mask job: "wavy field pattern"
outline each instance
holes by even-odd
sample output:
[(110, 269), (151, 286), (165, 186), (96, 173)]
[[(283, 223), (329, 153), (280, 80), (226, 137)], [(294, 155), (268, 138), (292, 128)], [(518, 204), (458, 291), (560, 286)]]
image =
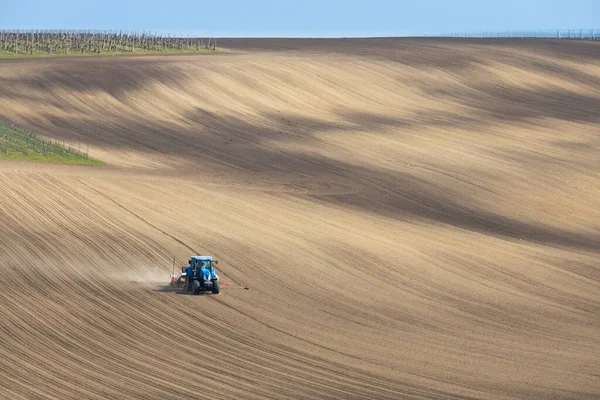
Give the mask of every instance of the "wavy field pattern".
[[(112, 164), (107, 168), (0, 162), (0, 397), (14, 399), (336, 398), (357, 399), (591, 399), (600, 397), (600, 84), (600, 43), (523, 40), (393, 39), (345, 40), (219, 40), (227, 52), (200, 56), (25, 60), (0, 61), (0, 119), (61, 140), (90, 143), (90, 156)], [(192, 253), (216, 255), (222, 280), (230, 284), (217, 296), (186, 296), (165, 289), (174, 256), (183, 261)]]

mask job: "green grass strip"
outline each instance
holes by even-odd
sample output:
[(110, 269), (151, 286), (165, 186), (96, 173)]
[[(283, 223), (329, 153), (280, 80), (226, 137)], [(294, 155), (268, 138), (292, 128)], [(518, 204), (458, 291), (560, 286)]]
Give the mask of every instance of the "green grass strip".
[(88, 154), (73, 148), (64, 146), (57, 141), (49, 138), (41, 137), (31, 132), (26, 131), (10, 124), (0, 121), (0, 160), (11, 160), (55, 163), (100, 166), (109, 166), (105, 162), (89, 157)]
[(100, 53), (92, 52), (83, 52), (56, 53), (34, 52), (33, 54), (20, 52), (16, 54), (14, 53), (0, 50), (0, 59), (20, 59), (35, 58), (58, 57), (74, 57), (117, 56), (132, 56), (155, 55), (172, 55), (197, 54), (218, 53), (219, 50), (206, 49), (202, 48), (198, 50), (185, 50), (167, 49), (166, 51), (154, 50), (147, 51), (140, 49), (135, 49), (132, 51), (101, 51)]

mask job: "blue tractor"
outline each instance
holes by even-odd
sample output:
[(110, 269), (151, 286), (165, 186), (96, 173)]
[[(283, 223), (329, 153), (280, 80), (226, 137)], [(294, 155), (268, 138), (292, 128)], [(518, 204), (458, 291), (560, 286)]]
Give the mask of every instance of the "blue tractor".
[(196, 295), (200, 294), (202, 292), (210, 291), (214, 294), (219, 294), (220, 290), (220, 281), (213, 264), (218, 264), (218, 260), (213, 260), (213, 256), (191, 256), (187, 266), (182, 267), (182, 273), (172, 284), (177, 287), (183, 287), (186, 291)]

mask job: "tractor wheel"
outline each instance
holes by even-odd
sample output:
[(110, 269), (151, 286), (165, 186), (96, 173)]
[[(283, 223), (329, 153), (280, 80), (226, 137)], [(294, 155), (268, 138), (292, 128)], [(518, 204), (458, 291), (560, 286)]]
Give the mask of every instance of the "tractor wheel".
[(219, 280), (215, 280), (214, 282), (213, 280), (212, 293), (215, 294), (219, 294), (220, 290), (220, 284)]
[(192, 284), (192, 294), (197, 295), (200, 293), (201, 286), (199, 281), (198, 280), (194, 280)]

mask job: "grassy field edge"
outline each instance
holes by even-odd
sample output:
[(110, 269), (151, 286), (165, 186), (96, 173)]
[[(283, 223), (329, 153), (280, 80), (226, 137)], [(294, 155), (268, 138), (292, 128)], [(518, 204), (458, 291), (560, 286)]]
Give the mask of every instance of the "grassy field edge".
[(59, 164), (82, 165), (87, 165), (101, 167), (107, 167), (111, 165), (105, 162), (89, 157), (86, 159), (79, 158), (72, 156), (57, 156), (53, 155), (45, 156), (37, 154), (26, 154), (15, 152), (9, 152), (8, 154), (0, 153), (0, 161), (19, 161), (38, 162)]
[(37, 52), (32, 54), (26, 53), (20, 53), (16, 54), (9, 52), (0, 50), (0, 59), (22, 59), (45, 58), (74, 57), (94, 57), (135, 56), (158, 55), (179, 55), (206, 54), (219, 53), (219, 50), (205, 49), (198, 50), (181, 50), (159, 51), (133, 51), (117, 52), (83, 53), (74, 52), (70, 53), (52, 53), (50, 54), (41, 52)]

